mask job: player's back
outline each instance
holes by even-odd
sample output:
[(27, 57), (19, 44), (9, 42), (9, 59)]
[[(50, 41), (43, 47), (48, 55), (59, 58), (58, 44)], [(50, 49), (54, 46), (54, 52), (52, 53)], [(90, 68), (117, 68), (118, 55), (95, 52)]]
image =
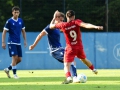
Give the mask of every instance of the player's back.
[(61, 24), (61, 28), (64, 33), (66, 40), (67, 47), (68, 46), (76, 47), (80, 46), (78, 47), (83, 48), (81, 37), (80, 26), (79, 26), (82, 21), (78, 19), (77, 20), (73, 20), (69, 22), (64, 22)]

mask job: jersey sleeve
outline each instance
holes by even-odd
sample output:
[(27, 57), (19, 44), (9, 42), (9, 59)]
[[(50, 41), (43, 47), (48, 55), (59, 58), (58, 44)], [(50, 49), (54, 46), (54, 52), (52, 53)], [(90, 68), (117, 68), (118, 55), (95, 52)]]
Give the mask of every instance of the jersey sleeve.
[(44, 29), (44, 30), (46, 33), (47, 34), (51, 32), (53, 30), (50, 29), (50, 25), (47, 25)]
[(82, 20), (78, 19), (76, 19), (75, 22), (76, 25), (80, 26), (81, 22), (84, 22)]
[(61, 29), (62, 29), (62, 23), (59, 23), (55, 25), (56, 28)]
[(21, 18), (22, 24), (22, 29), (25, 29), (25, 26), (23, 20)]
[(3, 29), (8, 31), (9, 29), (9, 20), (7, 20), (5, 25)]

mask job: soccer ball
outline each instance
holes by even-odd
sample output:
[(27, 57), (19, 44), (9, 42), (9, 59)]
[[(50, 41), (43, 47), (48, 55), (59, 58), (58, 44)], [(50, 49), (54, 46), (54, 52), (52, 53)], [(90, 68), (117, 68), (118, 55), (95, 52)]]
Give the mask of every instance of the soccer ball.
[(85, 83), (87, 80), (87, 76), (84, 74), (82, 73), (78, 75), (77, 78), (80, 82), (81, 83)]

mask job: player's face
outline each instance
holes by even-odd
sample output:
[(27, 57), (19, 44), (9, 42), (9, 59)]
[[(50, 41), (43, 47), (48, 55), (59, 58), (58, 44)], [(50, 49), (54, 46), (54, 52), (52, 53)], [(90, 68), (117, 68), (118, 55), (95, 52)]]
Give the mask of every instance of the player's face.
[(63, 16), (62, 18), (61, 16), (59, 22), (63, 22), (64, 20)]
[(63, 17), (59, 17), (58, 23), (65, 21), (64, 20), (64, 18)]
[(19, 10), (14, 10), (12, 13), (14, 18), (17, 19), (20, 13)]

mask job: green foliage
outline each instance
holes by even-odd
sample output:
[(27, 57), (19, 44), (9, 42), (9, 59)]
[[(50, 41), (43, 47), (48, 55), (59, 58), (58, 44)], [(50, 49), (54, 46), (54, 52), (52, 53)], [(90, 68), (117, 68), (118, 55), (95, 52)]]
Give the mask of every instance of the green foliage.
[(109, 19), (110, 17), (109, 22), (109, 30), (110, 28), (112, 32), (120, 31), (120, 19), (119, 21), (120, 17), (120, 0), (115, 0), (113, 1), (111, 0), (111, 3), (109, 5)]
[[(67, 10), (71, 9), (75, 11), (76, 13), (76, 18), (79, 18), (85, 22), (91, 23), (97, 25), (101, 25), (105, 28), (106, 20), (106, 6), (105, 2), (106, 0), (70, 0), (0, 0), (0, 31), (2, 31), (2, 27), (3, 29), (5, 23), (8, 18), (12, 17), (11, 10), (11, 9), (13, 6), (17, 6), (21, 7), (21, 12), (20, 17), (24, 20), (26, 28), (26, 31), (38, 32), (42, 30), (47, 24), (49, 24), (53, 16), (54, 11), (57, 10), (61, 11), (65, 13)], [(120, 21), (119, 23), (120, 14), (119, 9), (120, 11), (120, 0), (109, 0), (109, 6), (108, 4), (109, 10), (109, 15), (108, 13), (109, 19), (109, 32), (113, 31), (120, 31)], [(82, 31), (93, 31), (94, 33), (94, 30), (87, 30), (82, 28)], [(107, 31), (105, 29), (103, 31)]]

